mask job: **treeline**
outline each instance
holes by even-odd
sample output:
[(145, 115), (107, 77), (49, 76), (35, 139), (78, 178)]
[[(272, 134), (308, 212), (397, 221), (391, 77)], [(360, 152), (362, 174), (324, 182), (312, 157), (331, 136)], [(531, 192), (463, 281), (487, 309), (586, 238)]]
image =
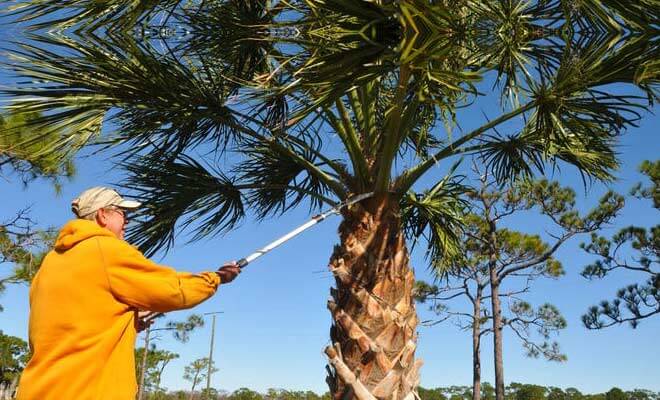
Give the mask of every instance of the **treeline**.
[(245, 388), (241, 388), (233, 392), (218, 391), (212, 387), (208, 393), (205, 389), (191, 393), (190, 391), (177, 391), (167, 392), (163, 391), (151, 392), (146, 393), (145, 399), (148, 400), (332, 400), (329, 392), (319, 395), (312, 391), (292, 391), (281, 389), (270, 389), (265, 393), (261, 393)]
[[(637, 389), (630, 391), (624, 391), (615, 387), (606, 392), (593, 394), (585, 394), (574, 388), (561, 389), (557, 387), (515, 383), (506, 386), (505, 395), (507, 400), (660, 400), (660, 393), (642, 389)], [(192, 399), (219, 400), (332, 400), (329, 392), (320, 395), (312, 391), (293, 391), (281, 389), (270, 389), (263, 394), (244, 387), (233, 392), (218, 392), (214, 390), (210, 393), (182, 391), (150, 393), (145, 397), (149, 400), (188, 400)], [(430, 389), (418, 387), (419, 400), (470, 400), (472, 396), (472, 389), (468, 386), (452, 386)], [(487, 400), (495, 400), (495, 388), (487, 382), (482, 385), (481, 398)]]
[[(505, 399), (510, 400), (660, 400), (660, 393), (642, 389), (636, 389), (632, 391), (624, 391), (615, 387), (604, 393), (589, 394), (585, 394), (574, 388), (563, 389), (556, 387), (517, 383), (514, 382), (505, 387)], [(472, 391), (471, 387), (465, 386), (452, 386), (432, 389), (418, 388), (419, 396), (421, 400), (468, 400), (472, 399)], [(481, 400), (495, 400), (495, 389), (489, 382), (483, 382), (481, 389)]]

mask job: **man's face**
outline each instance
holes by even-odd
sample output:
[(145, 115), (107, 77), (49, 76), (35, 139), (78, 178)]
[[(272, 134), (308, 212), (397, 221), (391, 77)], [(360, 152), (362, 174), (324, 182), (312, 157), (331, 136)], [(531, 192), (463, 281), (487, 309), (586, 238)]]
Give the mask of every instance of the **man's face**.
[(116, 237), (123, 240), (124, 239), (125, 229), (127, 222), (125, 214), (125, 210), (117, 207), (107, 207), (97, 211), (97, 221), (100, 226), (104, 227), (114, 233)]

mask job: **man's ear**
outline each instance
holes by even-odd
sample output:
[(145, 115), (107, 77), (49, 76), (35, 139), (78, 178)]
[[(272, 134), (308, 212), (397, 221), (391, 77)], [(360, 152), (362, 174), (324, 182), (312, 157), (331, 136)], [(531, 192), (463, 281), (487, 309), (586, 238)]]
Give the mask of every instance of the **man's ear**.
[(105, 227), (107, 224), (107, 214), (105, 209), (101, 208), (102, 209), (97, 210), (96, 214), (95, 219), (98, 225), (102, 226), (100, 227)]

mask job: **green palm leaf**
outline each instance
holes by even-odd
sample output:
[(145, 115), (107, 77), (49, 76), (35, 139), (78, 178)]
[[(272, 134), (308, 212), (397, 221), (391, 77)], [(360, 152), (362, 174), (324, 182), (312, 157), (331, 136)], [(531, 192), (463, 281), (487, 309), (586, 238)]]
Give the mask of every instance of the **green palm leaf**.
[(129, 229), (128, 240), (150, 255), (161, 249), (166, 250), (173, 245), (175, 234), (175, 228), (179, 227), (183, 230), (190, 229), (193, 234), (192, 241), (206, 236), (220, 234), (234, 228), (245, 215), (243, 200), (240, 188), (236, 186), (235, 181), (214, 168), (206, 167), (188, 156), (180, 155), (178, 159), (166, 162), (146, 156), (134, 160), (126, 166), (129, 176), (122, 188), (131, 192), (135, 199), (143, 203), (142, 211), (134, 225)]
[(10, 13), (19, 17), (19, 21), (30, 21), (30, 29), (53, 28), (63, 29), (74, 25), (93, 30), (104, 25), (116, 28), (121, 27), (130, 29), (141, 19), (160, 10), (175, 6), (180, 2), (176, 0), (115, 0), (102, 2), (91, 0), (29, 0), (20, 2), (9, 7)]
[(269, 75), (272, 71), (271, 58), (281, 56), (274, 45), (278, 38), (273, 36), (270, 28), (277, 26), (276, 20), (283, 8), (282, 6), (268, 7), (265, 0), (230, 0), (202, 2), (198, 7), (184, 8), (178, 20), (188, 28), (189, 38), (178, 45), (179, 49), (187, 56), (193, 57), (205, 67), (223, 71), (224, 74), (239, 82), (250, 82), (258, 76)]
[(429, 190), (419, 194), (410, 192), (402, 198), (401, 203), (402, 222), (406, 236), (413, 248), (420, 238), (426, 243), (426, 256), (431, 260), (437, 260), (460, 253), (461, 248), (460, 237), (461, 230), (464, 223), (463, 219), (467, 204), (466, 199), (463, 197), (467, 190), (456, 177), (448, 176), (436, 184)]
[[(643, 62), (659, 52), (656, 46), (648, 47), (649, 42), (633, 40), (622, 47), (611, 49), (601, 43), (595, 43), (574, 52), (569, 52), (551, 82), (540, 82), (531, 88), (532, 96), (539, 105), (527, 124), (546, 138), (548, 146), (563, 141), (588, 140), (593, 136), (598, 136), (607, 131), (612, 137), (621, 134), (624, 129), (635, 124), (641, 117), (641, 113), (650, 106), (650, 103), (644, 104), (645, 97), (634, 95), (619, 95), (606, 90), (606, 86), (618, 83), (635, 83), (637, 72)], [(656, 96), (651, 85), (656, 77), (649, 77), (647, 83), (639, 87), (646, 91), (648, 100)]]
[(102, 47), (95, 43), (40, 36), (34, 38), (39, 45), (21, 44), (21, 50), (13, 52), (10, 67), (18, 75), (32, 80), (17, 88), (3, 91), (13, 97), (10, 108), (42, 113), (42, 117), (30, 120), (25, 129), (34, 128), (35, 136), (28, 140), (40, 141), (43, 135), (67, 128), (72, 133), (52, 145), (53, 150), (80, 148), (99, 136), (102, 125), (109, 111), (113, 109), (112, 119), (119, 129), (108, 141), (113, 144), (132, 142), (137, 150), (147, 144), (155, 145), (161, 153), (178, 153), (185, 149), (207, 142), (226, 143), (244, 127), (238, 121), (240, 114), (227, 105), (225, 100), (231, 93), (222, 76), (212, 71), (198, 72), (170, 58), (155, 54), (125, 37), (117, 37)]
[[(311, 199), (310, 210), (319, 209), (324, 203), (332, 203), (327, 196), (331, 191), (331, 187), (325, 181), (323, 176), (310, 171), (309, 166), (319, 167), (315, 153), (305, 145), (293, 143), (284, 139), (274, 138), (270, 141), (261, 141), (253, 140), (243, 142), (241, 152), (246, 155), (247, 159), (236, 166), (234, 172), (246, 186), (251, 189), (247, 197), (249, 203), (259, 219), (281, 214), (298, 205), (306, 199)], [(292, 158), (292, 152), (298, 156)], [(275, 141), (279, 142), (276, 146)]]

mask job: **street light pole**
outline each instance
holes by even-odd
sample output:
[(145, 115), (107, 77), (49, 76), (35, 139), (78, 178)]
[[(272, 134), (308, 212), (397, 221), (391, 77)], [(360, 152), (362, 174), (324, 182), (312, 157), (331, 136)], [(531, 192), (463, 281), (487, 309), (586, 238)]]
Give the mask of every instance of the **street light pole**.
[(206, 313), (203, 315), (212, 315), (212, 328), (210, 345), (208, 361), (207, 379), (207, 383), (206, 388), (207, 396), (210, 392), (210, 386), (212, 370), (213, 361), (213, 357), (214, 337), (215, 333), (216, 315), (224, 312), (213, 312), (211, 313)]

